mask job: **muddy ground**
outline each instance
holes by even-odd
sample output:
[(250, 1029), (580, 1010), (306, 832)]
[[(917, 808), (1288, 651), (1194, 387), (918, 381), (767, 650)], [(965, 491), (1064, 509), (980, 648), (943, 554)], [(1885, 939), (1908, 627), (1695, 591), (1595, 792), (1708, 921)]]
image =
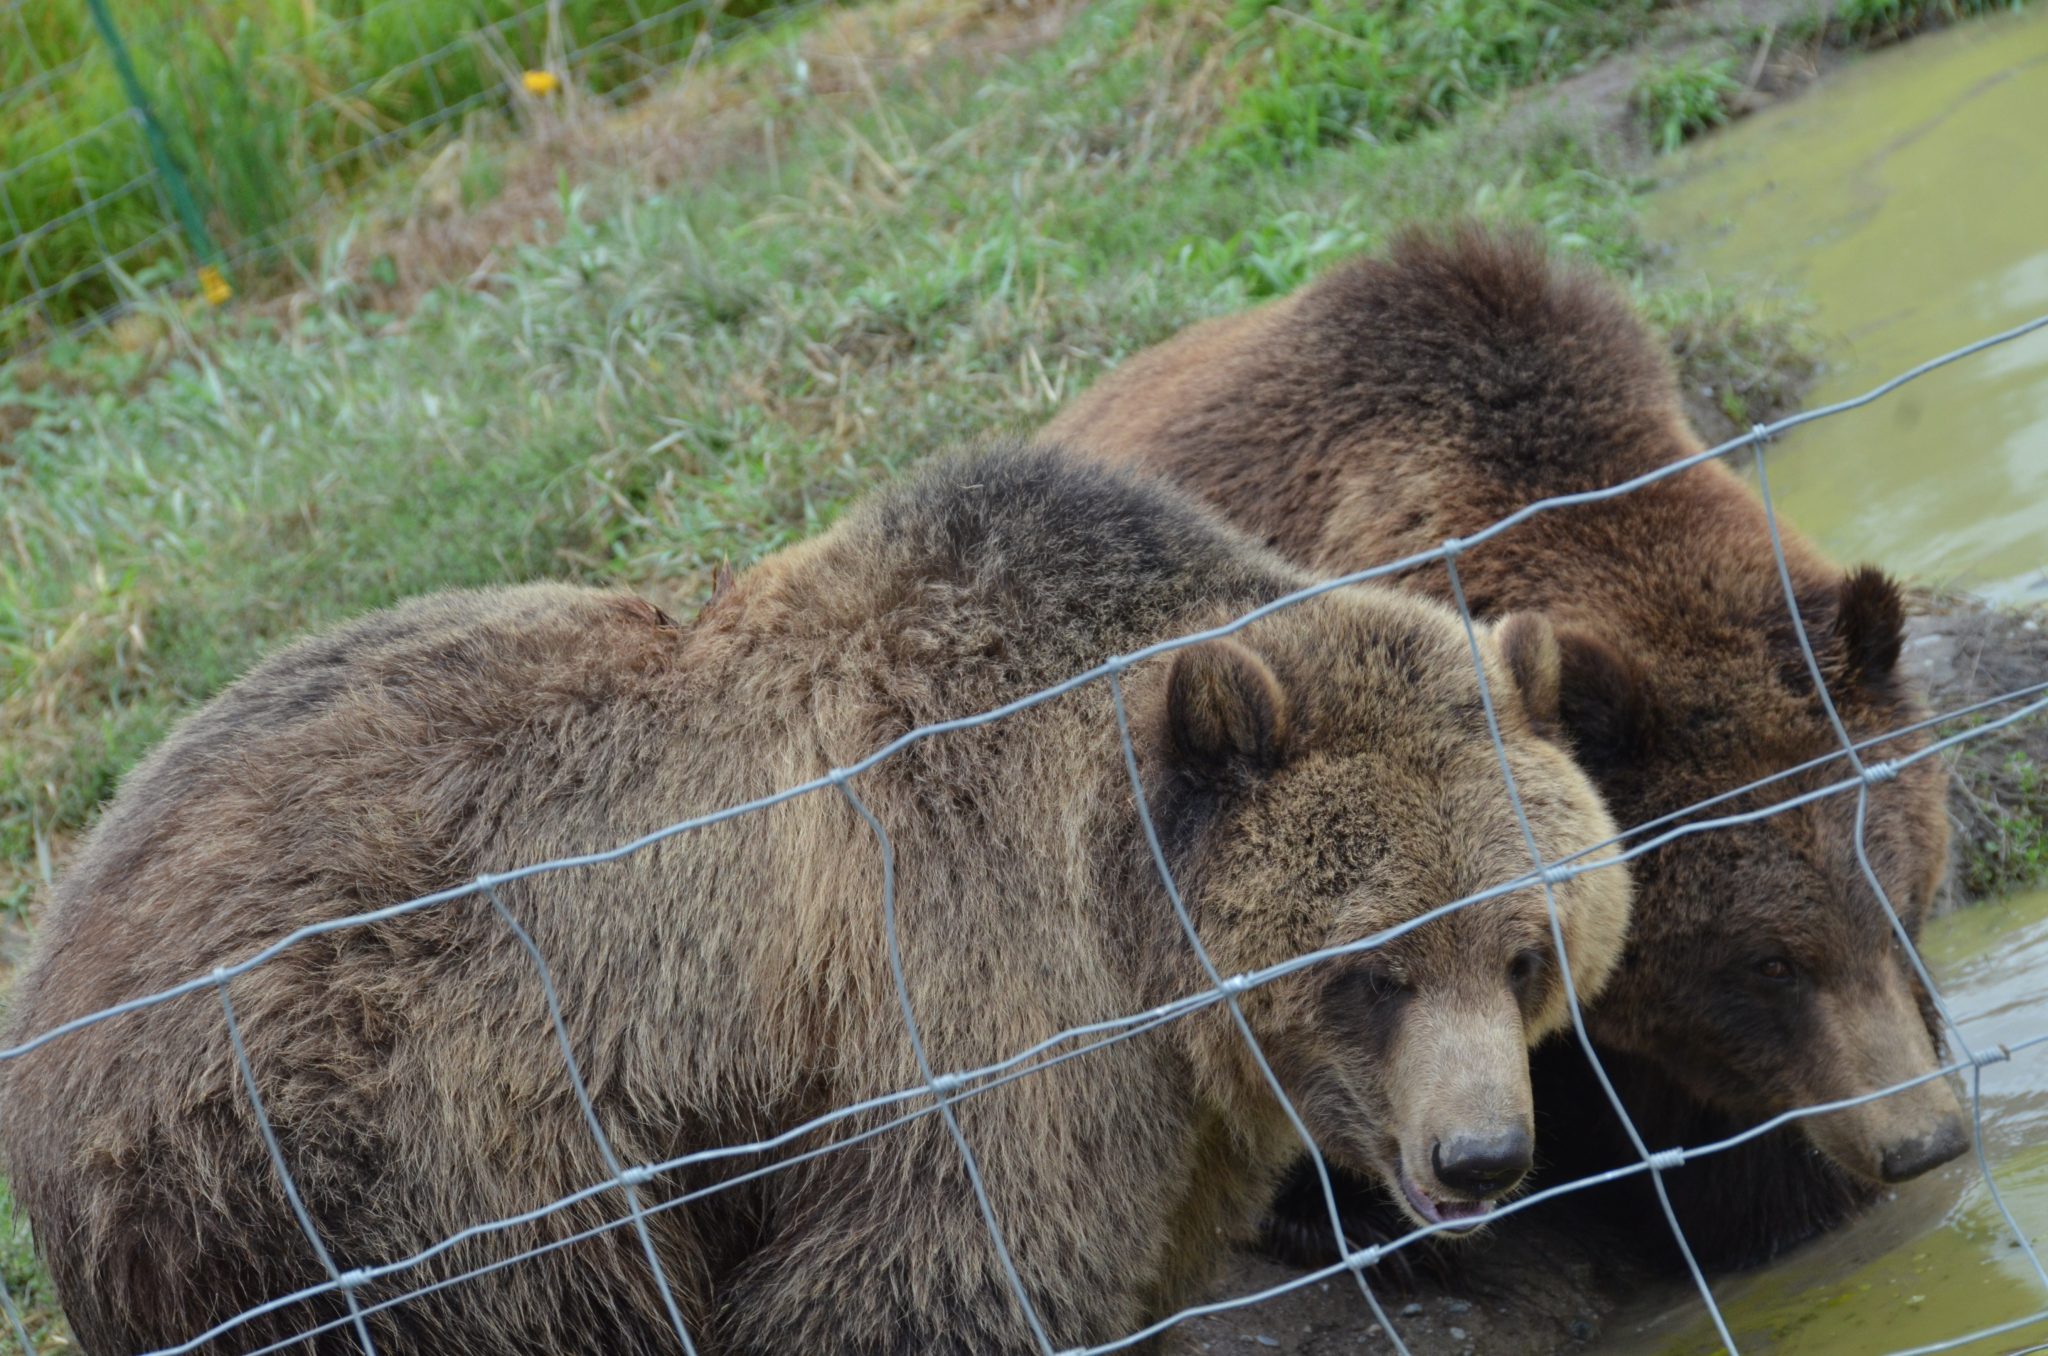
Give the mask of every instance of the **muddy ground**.
[[(1560, 1205), (1535, 1208), (1458, 1254), (1450, 1276), (1422, 1274), (1403, 1287), (1381, 1279), (1375, 1288), (1413, 1356), (1560, 1353), (1595, 1349), (1618, 1313), (1659, 1291), (1682, 1294), (1685, 1283), (1645, 1263), (1646, 1243), (1662, 1244), (1662, 1220), (1648, 1220), (1654, 1241), (1589, 1232), (1583, 1219)], [(2027, 765), (2048, 769), (2048, 716), (2038, 716), (1966, 743), (1947, 755), (1955, 775), (1950, 806), (1957, 836), (1950, 908), (2017, 883), (2026, 849), (2010, 823), (2048, 814), (2048, 795), (2023, 772)], [(2048, 609), (2026, 612), (1992, 609), (1965, 597), (1924, 595), (1916, 601), (1902, 663), (1925, 686), (1933, 711), (1952, 711), (2048, 681)], [(1184, 1352), (1344, 1356), (1394, 1351), (1347, 1272), (1262, 1303), (1184, 1324)], [(1236, 1257), (1213, 1293), (1219, 1299), (1241, 1296), (1299, 1278), (1302, 1271), (1248, 1255)], [(1998, 705), (1944, 727), (1944, 731), (1995, 718), (2026, 703), (2023, 699)]]

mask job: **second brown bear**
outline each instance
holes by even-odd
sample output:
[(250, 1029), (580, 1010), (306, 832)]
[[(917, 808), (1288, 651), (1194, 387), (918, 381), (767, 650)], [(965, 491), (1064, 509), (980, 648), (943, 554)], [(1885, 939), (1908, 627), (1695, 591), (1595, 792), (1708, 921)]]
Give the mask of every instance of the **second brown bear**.
[[(1302, 565), (1330, 577), (1422, 552), (1479, 531), (1536, 499), (1611, 487), (1699, 452), (1662, 351), (1616, 288), (1590, 270), (1554, 263), (1534, 237), (1465, 228), (1446, 234), (1409, 233), (1385, 258), (1356, 262), (1271, 305), (1203, 324), (1122, 364), (1046, 430), (1110, 461), (1165, 472)], [(1912, 1080), (1935, 1069), (1941, 1031), (1857, 858), (1853, 793), (1662, 845), (1635, 861), (1636, 921), (1621, 974), (1589, 1016), (1591, 1029), (1651, 1149), (1697, 1145), (1776, 1115)], [(1624, 825), (1640, 824), (1841, 750), (1798, 647), (1761, 503), (1725, 466), (1709, 462), (1615, 499), (1539, 514), (1458, 556), (1458, 570), (1476, 615), (1534, 609), (1554, 621), (1563, 652), (1562, 715), (1574, 749)], [(1960, 1154), (1968, 1140), (1951, 1088), (1935, 1079), (1866, 1105), (1804, 1119), (1749, 1145), (1667, 1173), (1690, 1242), (1713, 1264), (1757, 1262), (1839, 1219), (1878, 1184), (1902, 1181)], [(1844, 573), (1788, 530), (1783, 541), (1800, 611), (1836, 707), (1854, 738), (1877, 739), (1925, 715), (1898, 666), (1903, 608), (1895, 585), (1873, 569)], [(1924, 918), (1946, 867), (1945, 770), (1924, 759), (1868, 791), (1869, 860), (1909, 932)], [(1634, 1158), (1577, 1049), (1566, 1049), (1539, 1085), (1547, 1157), (1588, 1169)], [(1718, 816), (1756, 810), (1841, 779), (1849, 768), (1836, 760), (1717, 805)], [(1447, 568), (1433, 563), (1394, 581), (1437, 598), (1451, 597)], [(1919, 733), (1881, 741), (1862, 755), (1875, 762), (1925, 747)]]

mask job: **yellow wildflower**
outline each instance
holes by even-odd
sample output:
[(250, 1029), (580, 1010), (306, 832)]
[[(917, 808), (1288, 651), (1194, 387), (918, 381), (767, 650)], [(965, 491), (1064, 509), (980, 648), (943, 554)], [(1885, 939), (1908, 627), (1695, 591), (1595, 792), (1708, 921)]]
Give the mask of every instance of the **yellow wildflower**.
[(212, 265), (204, 265), (199, 268), (198, 277), (204, 296), (208, 303), (214, 306), (221, 306), (233, 296), (233, 288), (218, 268)]

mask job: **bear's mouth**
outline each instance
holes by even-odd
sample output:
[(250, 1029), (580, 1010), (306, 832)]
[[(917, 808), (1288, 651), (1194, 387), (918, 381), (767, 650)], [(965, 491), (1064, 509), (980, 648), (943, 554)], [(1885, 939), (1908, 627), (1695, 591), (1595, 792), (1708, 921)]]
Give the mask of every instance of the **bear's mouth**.
[(1484, 1223), (1496, 1208), (1496, 1201), (1491, 1199), (1471, 1201), (1439, 1199), (1422, 1190), (1404, 1169), (1398, 1175), (1400, 1186), (1410, 1208), (1429, 1224), (1460, 1231), (1474, 1228)]

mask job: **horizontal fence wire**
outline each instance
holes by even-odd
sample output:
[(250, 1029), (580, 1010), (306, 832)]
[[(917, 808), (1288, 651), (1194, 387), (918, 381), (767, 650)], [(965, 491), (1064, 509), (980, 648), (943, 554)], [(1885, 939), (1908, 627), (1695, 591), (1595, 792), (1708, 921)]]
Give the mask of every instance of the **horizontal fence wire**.
[[(1736, 1148), (1806, 1118), (1857, 1107), (1939, 1078), (1968, 1077), (1978, 1174), (2048, 1300), (2048, 1269), (2001, 1193), (1983, 1142), (1982, 1071), (2048, 1045), (2048, 1031), (1984, 1049), (1970, 1044), (1872, 868), (1863, 838), (1869, 790), (1909, 766), (2048, 713), (2048, 678), (1856, 741), (1835, 712), (1794, 599), (1762, 451), (1783, 431), (1865, 406), (1928, 372), (2048, 327), (2045, 316), (1928, 360), (1855, 397), (1783, 419), (1611, 487), (1535, 500), (1487, 527), (1433, 549), (1310, 584), (1210, 628), (1145, 645), (988, 711), (913, 728), (853, 763), (761, 797), (671, 824), (612, 848), (533, 863), (391, 905), (300, 928), (242, 959), (171, 987), (105, 1007), (0, 1050), (0, 1062), (16, 1059), (88, 1027), (210, 988), (221, 1002), (240, 1074), (288, 1199), (330, 1278), (251, 1308), (152, 1356), (176, 1356), (229, 1338), (242, 1326), (290, 1307), (340, 1294), (348, 1312), (256, 1351), (280, 1351), (337, 1329), (354, 1328), (369, 1352), (369, 1316), (621, 1228), (635, 1230), (684, 1352), (695, 1351), (647, 1222), (672, 1210), (938, 1115), (959, 1154), (975, 1203), (1034, 1345), (1048, 1356), (1056, 1351), (1007, 1245), (975, 1154), (954, 1111), (961, 1103), (1217, 1006), (1223, 1008), (1320, 1175), (1338, 1261), (1258, 1291), (1191, 1306), (1110, 1342), (1060, 1351), (1065, 1356), (1123, 1351), (1195, 1318), (1241, 1309), (1350, 1273), (1375, 1323), (1399, 1352), (1407, 1348), (1365, 1278), (1367, 1268), (1457, 1224), (1436, 1223), (1360, 1248), (1344, 1236), (1321, 1151), (1295, 1111), (1239, 1006), (1242, 995), (1311, 966), (1375, 948), (1464, 908), (1533, 887), (1543, 891), (1575, 1034), (1632, 1141), (1637, 1161), (1499, 1204), (1498, 1220), (1578, 1190), (1648, 1174), (1703, 1303), (1729, 1352), (1738, 1347), (1662, 1186), (1662, 1173)], [(1446, 569), (1479, 680), (1488, 734), (1531, 862), (1529, 871), (1366, 936), (1234, 975), (1221, 974), (1205, 950), (1171, 873), (1152, 820), (1123, 699), (1122, 674), (1144, 660), (1236, 633), (1260, 619), (1336, 589), (1432, 564)], [(499, 887), (533, 876), (614, 862), (672, 838), (827, 789), (841, 795), (876, 839), (882, 870), (881, 914), (892, 978), (921, 1079), (916, 1085), (848, 1104), (760, 1140), (703, 1148), (665, 1161), (628, 1165), (618, 1160), (591, 1101), (544, 956), (499, 899)], [(1543, 860), (1509, 764), (1457, 565), (1460, 555), (1535, 515), (1614, 499), (1744, 449), (1752, 453), (1782, 587), (1808, 671), (1841, 747), (1831, 752), (1637, 825), (1557, 862)], [(229, 997), (231, 982), (308, 939), (383, 922), (480, 894), (488, 899), (533, 963), (579, 1108), (604, 1160), (607, 1177), (527, 1212), (477, 1223), (404, 1258), (339, 1273), (270, 1133)], [(1616, 868), (1682, 838), (1758, 821), (1841, 794), (1856, 796), (1855, 845), (1859, 866), (1941, 1017), (1957, 1056), (1926, 1074), (1849, 1098), (1787, 1111), (1718, 1141), (1652, 1149), (1637, 1131), (1587, 1035), (1556, 910), (1554, 888), (1580, 874)], [(858, 776), (923, 740), (991, 724), (1099, 680), (1106, 683), (1137, 815), (1162, 891), (1208, 983), (1172, 1003), (1063, 1030), (994, 1063), (964, 1070), (937, 1070), (926, 1055), (919, 1024), (946, 1016), (913, 1012), (895, 926), (895, 850), (887, 828), (855, 790)], [(627, 1206), (619, 1217), (369, 1303), (358, 1297), (368, 1283), (404, 1277), (464, 1246), (542, 1223), (570, 1208), (615, 1193)], [(663, 1199), (646, 1201), (640, 1189), (679, 1170), (771, 1155), (880, 1112), (886, 1119)], [(1847, 774), (1757, 809), (1723, 810), (1731, 800), (1839, 761)], [(2046, 1308), (2035, 1314), (1909, 1351), (1940, 1352), (2048, 1321)], [(1962, 720), (1973, 722), (1891, 759), (1866, 758), (1891, 741)], [(26, 1350), (33, 1351), (12, 1297), (0, 1286), (0, 1303)]]
[(124, 109), (81, 131), (74, 134), (55, 144), (0, 167), (0, 188), (45, 164), (63, 157), (74, 158), (77, 150), (95, 141), (127, 133), (137, 120), (131, 110)]

